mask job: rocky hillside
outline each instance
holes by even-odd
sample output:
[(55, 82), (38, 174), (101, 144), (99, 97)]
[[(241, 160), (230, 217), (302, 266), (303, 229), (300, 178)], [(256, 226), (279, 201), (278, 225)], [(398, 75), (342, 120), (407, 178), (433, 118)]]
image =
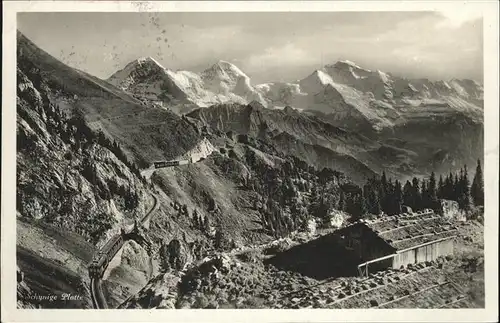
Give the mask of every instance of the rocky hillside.
[[(19, 293), (21, 306), (62, 307), (86, 308), (91, 306), (87, 265), (100, 246), (121, 227), (130, 224), (136, 218), (142, 218), (151, 207), (151, 197), (154, 193), (150, 184), (141, 175), (139, 168), (155, 159), (174, 158), (198, 147), (199, 136), (194, 128), (181, 118), (162, 109), (143, 105), (122, 91), (102, 81), (66, 66), (44, 52), (22, 35), (18, 34), (17, 97), (17, 229), (18, 265), (25, 276), (21, 291), (29, 290), (44, 295), (47, 290), (57, 294), (68, 293), (83, 295), (81, 300), (66, 303), (58, 295), (58, 301), (38, 300)], [(147, 245), (137, 246), (124, 254), (130, 259), (141, 259), (121, 270), (127, 274), (144, 269), (139, 264), (150, 262)], [(143, 286), (133, 284), (125, 298)], [(131, 120), (140, 114), (145, 125)], [(111, 272), (111, 286), (116, 275)]]
[[(49, 59), (39, 60), (45, 54), (35, 51), (34, 45), (20, 35), (17, 75), (17, 213), (18, 221), (17, 228), (18, 264), (25, 275), (25, 285), (36, 294), (46, 294), (47, 289), (59, 296), (55, 301), (31, 299), (23, 303), (35, 306), (84, 308), (92, 306), (89, 298), (87, 265), (98, 247), (105, 242), (111, 233), (134, 218), (143, 216), (146, 209), (145, 201), (150, 194), (148, 184), (141, 178), (137, 165), (128, 157), (125, 149), (102, 131), (92, 130), (85, 119), (84, 112), (77, 106), (61, 108), (59, 102), (63, 101), (70, 102), (77, 94), (83, 99), (83, 89), (79, 88), (78, 94), (72, 93), (71, 85), (81, 83), (88, 85), (89, 93), (101, 92), (95, 83), (66, 67), (69, 74), (58, 70), (44, 70)], [(109, 92), (102, 89), (101, 103), (107, 100), (120, 100), (130, 105), (135, 104), (125, 94)], [(82, 299), (65, 302), (58, 294), (69, 293), (81, 295)], [(63, 65), (51, 65), (56, 69)], [(60, 81), (59, 76), (66, 78)]]
[(233, 104), (217, 105), (207, 108), (200, 108), (186, 115), (201, 129), (205, 127), (215, 133), (230, 133), (234, 136), (247, 135), (270, 144), (274, 149), (287, 155), (293, 155), (317, 167), (327, 167), (338, 170), (348, 175), (358, 183), (369, 177), (384, 171), (392, 176), (405, 179), (416, 174), (425, 174), (431, 171), (439, 172), (458, 168), (464, 164), (473, 167), (475, 158), (481, 157), (483, 144), (483, 125), (462, 114), (448, 111), (431, 116), (422, 112), (411, 111), (412, 119), (376, 134), (353, 130), (354, 128), (333, 126), (326, 115), (314, 115), (306, 114), (289, 107), (279, 110), (267, 109), (255, 101), (247, 105)]
[(187, 115), (201, 128), (206, 127), (214, 133), (230, 133), (239, 141), (246, 142), (245, 135), (266, 143), (278, 152), (287, 155), (293, 155), (319, 168), (326, 167), (338, 170), (347, 174), (354, 180), (360, 180), (373, 176), (376, 172), (362, 161), (361, 155), (366, 151), (377, 148), (379, 144), (365, 137), (331, 125), (322, 121), (315, 117), (306, 116), (291, 108), (280, 110), (271, 110), (265, 108), (254, 100), (250, 105), (243, 105), (236, 104), (228, 105), (219, 105), (196, 110)]
[(196, 145), (200, 139), (195, 130), (179, 116), (158, 107), (145, 105), (125, 92), (99, 79), (65, 65), (39, 48), (19, 32), (18, 37), (18, 64), (22, 72), (31, 71), (34, 83), (38, 84), (43, 81), (52, 90), (47, 94), (53, 105), (58, 107), (67, 114), (72, 114), (75, 109), (80, 110), (90, 128), (96, 131), (101, 130), (107, 137), (111, 138), (121, 145), (126, 155), (141, 167), (153, 160), (170, 159), (181, 155)]

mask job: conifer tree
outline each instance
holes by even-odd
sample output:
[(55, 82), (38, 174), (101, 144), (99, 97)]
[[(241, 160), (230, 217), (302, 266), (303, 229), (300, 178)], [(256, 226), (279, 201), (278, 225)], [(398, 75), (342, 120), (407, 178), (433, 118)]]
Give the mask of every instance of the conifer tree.
[(470, 209), (471, 196), (470, 195), (470, 182), (468, 176), (468, 172), (467, 167), (468, 166), (464, 165), (460, 185), (460, 190), (461, 194), (459, 202), (459, 207), (461, 203), (461, 205), (462, 209), (466, 210)]
[(217, 227), (215, 234), (215, 238), (214, 245), (216, 249), (221, 249), (224, 247), (223, 242), (223, 238), (222, 226), (219, 224)]
[(207, 215), (206, 217), (205, 215), (203, 223), (204, 230), (207, 234), (210, 230), (210, 222)]
[(364, 200), (366, 208), (366, 212), (377, 215), (380, 214), (381, 206), (380, 207), (380, 202), (374, 188), (372, 184), (366, 184), (364, 187)]
[(480, 206), (484, 205), (484, 186), (483, 175), (480, 160), (478, 159), (477, 163), (476, 172), (474, 176), (471, 188), (471, 196), (475, 206)]
[(445, 186), (444, 182), (443, 177), (444, 176), (440, 175), (438, 183), (437, 190), (436, 194), (438, 199), (442, 199), (444, 198)]
[(379, 186), (377, 190), (377, 195), (380, 207), (380, 210), (385, 213), (387, 213), (387, 209), (385, 206), (385, 195), (382, 186)]
[(460, 194), (461, 196), (460, 187), (460, 183), (458, 174), (455, 173), (454, 180), (453, 178), (452, 193), (450, 199), (456, 201), (458, 201)]
[(419, 181), (415, 176), (412, 180), (412, 193), (414, 206), (414, 210), (421, 210), (422, 208), (422, 201), (420, 189), (419, 185)]
[(403, 204), (413, 209), (415, 209), (415, 207), (413, 197), (413, 193), (412, 195), (413, 189), (412, 184), (407, 180), (404, 186), (403, 191)]
[(340, 196), (338, 205), (338, 209), (341, 211), (345, 211), (346, 210), (346, 206), (345, 195), (343, 190), (340, 191)]
[(381, 208), (380, 199), (376, 192), (374, 188), (371, 189), (371, 194), (373, 197), (374, 202), (371, 213), (378, 215), (380, 214), (382, 210)]
[(395, 214), (396, 210), (395, 211), (394, 190), (394, 186), (391, 178), (389, 178), (389, 179), (386, 186), (385, 195), (385, 199), (384, 203), (386, 210), (385, 212), (388, 214)]
[(401, 208), (403, 197), (403, 195), (401, 183), (397, 180), (396, 179), (394, 187), (393, 200), (393, 210), (394, 214), (400, 214), (401, 212)]
[(199, 228), (200, 226), (200, 222), (197, 214), (193, 214), (193, 225), (195, 228)]
[(382, 210), (386, 213), (388, 213), (388, 185), (387, 178), (384, 170), (381, 177), (380, 184), (379, 197)]
[(446, 176), (443, 192), (443, 198), (448, 200), (452, 199), (453, 193), (453, 175), (451, 172)]
[(427, 207), (429, 200), (428, 202), (428, 198), (427, 183), (425, 179), (422, 179), (421, 188), (420, 195), (421, 193), (421, 209)]
[(428, 189), (428, 195), (431, 202), (431, 203), (437, 200), (437, 191), (436, 184), (435, 173), (431, 171), (431, 175), (429, 181), (427, 191)]

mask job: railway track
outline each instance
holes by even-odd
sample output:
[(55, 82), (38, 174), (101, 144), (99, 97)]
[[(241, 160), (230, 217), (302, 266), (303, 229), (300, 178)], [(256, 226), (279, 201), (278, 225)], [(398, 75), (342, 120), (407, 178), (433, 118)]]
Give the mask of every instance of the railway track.
[(108, 308), (107, 303), (101, 289), (101, 280), (91, 279), (91, 297), (93, 305), (94, 308), (99, 309), (104, 309)]
[[(108, 308), (106, 300), (102, 292), (101, 283), (101, 279), (95, 279), (91, 277), (90, 289), (93, 306), (97, 309)], [(154, 205), (140, 221), (141, 225), (143, 225), (150, 220), (151, 216), (157, 209), (159, 205), (157, 197), (153, 194), (152, 196), (154, 200)], [(187, 164), (190, 163), (189, 160), (181, 160), (179, 165)], [(154, 171), (155, 169), (150, 170), (149, 169), (140, 173), (144, 176), (146, 171)], [(113, 256), (114, 257), (121, 247), (116, 252)], [(107, 269), (107, 265), (104, 269), (104, 271)]]
[[(97, 279), (91, 278), (90, 291), (92, 301), (94, 309), (104, 309), (108, 308), (106, 300), (102, 291), (101, 284), (101, 279)], [(141, 220), (141, 224), (143, 224), (147, 221), (149, 221), (152, 215), (157, 209), (159, 205), (156, 195), (152, 195), (154, 200), (154, 204), (152, 208), (148, 212)], [(105, 271), (108, 268), (104, 268)]]

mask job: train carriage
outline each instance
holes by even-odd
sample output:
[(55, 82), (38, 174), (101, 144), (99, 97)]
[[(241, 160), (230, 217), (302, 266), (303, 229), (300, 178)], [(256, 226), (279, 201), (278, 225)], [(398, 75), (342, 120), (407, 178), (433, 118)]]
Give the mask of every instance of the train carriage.
[(161, 168), (168, 167), (177, 166), (181, 163), (178, 161), (158, 161), (153, 163), (154, 168)]
[(113, 237), (105, 244), (97, 254), (88, 267), (89, 276), (93, 278), (100, 278), (103, 276), (104, 272), (112, 258), (114, 257), (123, 244), (124, 240), (121, 234)]

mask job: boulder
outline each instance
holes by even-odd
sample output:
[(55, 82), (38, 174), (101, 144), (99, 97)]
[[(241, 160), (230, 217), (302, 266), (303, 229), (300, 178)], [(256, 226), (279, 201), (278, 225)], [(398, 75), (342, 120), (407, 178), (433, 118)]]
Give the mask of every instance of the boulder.
[(344, 222), (344, 218), (343, 214), (339, 211), (337, 210), (333, 210), (329, 215), (329, 219), (328, 224), (327, 222), (328, 227), (335, 228), (340, 228)]
[(405, 213), (412, 214), (413, 212), (412, 208), (408, 206), (404, 205), (402, 207), (402, 212)]
[(439, 202), (440, 202), (441, 212), (444, 217), (450, 220), (461, 221), (466, 221), (466, 216), (465, 212), (459, 209), (458, 202), (450, 200), (441, 199)]
[(315, 235), (316, 231), (316, 221), (314, 219), (310, 219), (307, 223), (306, 230), (307, 234), (311, 236)]

